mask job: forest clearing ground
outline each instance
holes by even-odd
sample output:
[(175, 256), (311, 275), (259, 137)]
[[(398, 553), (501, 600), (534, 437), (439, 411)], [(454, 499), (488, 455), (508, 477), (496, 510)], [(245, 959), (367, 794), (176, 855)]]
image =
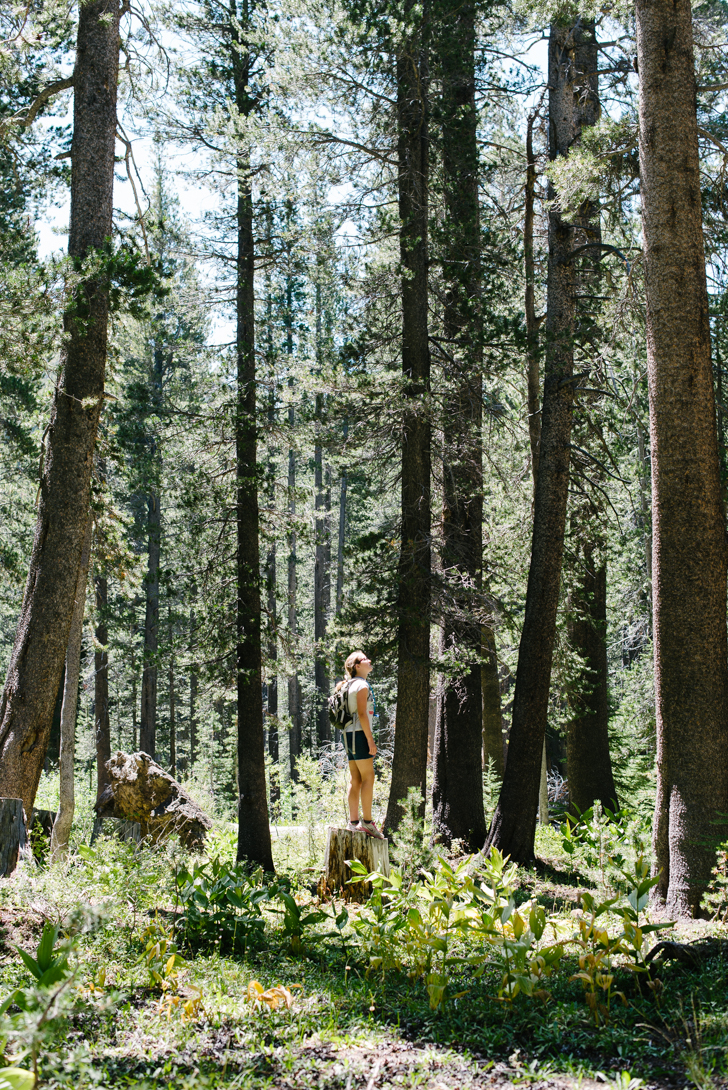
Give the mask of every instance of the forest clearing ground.
[[(92, 858), (77, 857), (64, 867), (21, 866), (13, 878), (0, 882), (0, 998), (31, 981), (14, 947), (34, 955), (45, 920), (67, 919), (79, 903), (102, 921), (77, 939), (77, 979), (85, 994), (104, 969), (100, 999), (73, 1011), (41, 1045), (41, 1071), (46, 1085), (85, 1090), (115, 1086), (139, 1090), (206, 1090), (216, 1086), (255, 1090), (396, 1090), (456, 1090), (479, 1087), (533, 1086), (546, 1090), (606, 1087), (623, 1090), (693, 1086), (698, 1090), (728, 1086), (728, 959), (723, 951), (699, 972), (671, 963), (660, 973), (665, 986), (658, 1003), (626, 973), (616, 982), (626, 996), (626, 1006), (614, 1001), (609, 1022), (595, 1027), (579, 985), (569, 979), (579, 967), (573, 954), (548, 982), (549, 1002), (519, 996), (512, 1006), (497, 1001), (498, 970), (476, 979), (464, 972), (453, 979), (453, 996), (441, 1009), (431, 1011), (423, 982), (398, 971), (367, 975), (350, 942), (343, 950), (331, 924), (342, 903), (328, 906), (328, 919), (306, 932), (301, 950), (293, 951), (276, 907), (266, 907), (266, 939), (261, 948), (234, 957), (215, 948), (183, 949), (184, 965), (171, 991), (149, 984), (144, 961), (144, 931), (152, 920), (169, 921), (174, 904), (170, 875), (182, 857), (174, 846), (134, 853), (133, 847), (102, 838)], [(516, 902), (535, 901), (569, 927), (577, 922), (579, 891), (598, 892), (600, 876), (579, 859), (560, 853), (554, 830), (539, 831), (540, 865), (519, 871)], [(318, 900), (308, 892), (313, 867), (306, 828), (290, 829), (278, 842), (289, 866), (293, 892), (303, 911), (316, 910)], [(248, 992), (254, 980), (266, 990), (282, 984), (293, 996), (291, 1008), (250, 1004)], [(665, 937), (687, 942), (709, 937), (725, 939), (725, 928), (703, 921), (683, 923)], [(175, 990), (181, 1001), (201, 997), (188, 1021), (164, 999)], [(232, 832), (223, 822), (212, 842), (215, 852), (227, 844)]]

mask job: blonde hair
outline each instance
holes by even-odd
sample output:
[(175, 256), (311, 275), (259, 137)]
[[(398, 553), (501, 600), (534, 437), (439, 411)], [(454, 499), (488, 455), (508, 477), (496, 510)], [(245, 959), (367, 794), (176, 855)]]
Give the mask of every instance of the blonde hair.
[(353, 651), (347, 658), (344, 665), (345, 669), (345, 678), (336, 685), (336, 690), (340, 689), (345, 682), (356, 677), (356, 667), (368, 656), (362, 651)]

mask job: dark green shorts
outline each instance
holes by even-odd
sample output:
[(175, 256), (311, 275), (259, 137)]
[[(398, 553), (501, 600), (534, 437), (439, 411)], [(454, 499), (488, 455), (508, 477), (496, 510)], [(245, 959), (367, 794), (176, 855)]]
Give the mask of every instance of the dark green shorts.
[(347, 755), (349, 761), (372, 759), (369, 750), (369, 746), (364, 730), (343, 732), (343, 739)]

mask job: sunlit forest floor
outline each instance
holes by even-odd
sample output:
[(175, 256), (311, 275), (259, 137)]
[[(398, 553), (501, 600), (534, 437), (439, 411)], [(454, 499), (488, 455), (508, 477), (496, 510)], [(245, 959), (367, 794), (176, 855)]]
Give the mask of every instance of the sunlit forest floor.
[[(594, 988), (600, 996), (596, 1009), (586, 1001), (588, 985), (573, 976), (589, 966), (585, 948), (570, 940), (586, 916), (579, 896), (588, 890), (600, 906), (611, 896), (609, 865), (581, 850), (566, 854), (557, 827), (538, 829), (539, 868), (517, 871), (513, 900), (525, 916), (540, 907), (564, 947), (558, 970), (542, 979), (532, 995), (501, 996), (503, 961), (482, 956), (483, 944), (453, 939), (445, 995), (434, 1007), (425, 974), (413, 968), (411, 944), (399, 968), (372, 961), (372, 910), (351, 905), (345, 918), (342, 901), (320, 903), (312, 888), (311, 835), (305, 828), (273, 840), (293, 910), (281, 899), (255, 901), (262, 888), (259, 875), (238, 883), (238, 909), (219, 895), (233, 873), (234, 834), (228, 823), (217, 822), (208, 850), (224, 864), (214, 884), (210, 864), (198, 874), (199, 899), (180, 902), (180, 882), (196, 873), (189, 857), (175, 844), (152, 850), (102, 837), (91, 847), (78, 845), (68, 863), (51, 866), (27, 862), (0, 884), (0, 997), (16, 995), (3, 1016), (6, 1062), (30, 1068), (36, 1060), (41, 1084), (78, 1087), (265, 1087), (382, 1090), (389, 1087), (424, 1087), (437, 1090), (512, 1084), (540, 1086), (612, 1086), (626, 1090), (655, 1086), (694, 1086), (701, 1090), (728, 1085), (728, 937), (722, 923), (701, 921), (650, 934), (645, 947), (667, 937), (701, 952), (694, 965), (667, 961), (655, 975), (639, 971), (617, 951)], [(34, 978), (45, 967), (38, 946), (47, 920), (62, 927), (55, 941), (62, 968), (41, 987)], [(433, 899), (424, 886), (407, 894), (425, 918)], [(231, 914), (248, 937), (242, 949), (230, 927)], [(612, 933), (617, 923), (610, 908), (597, 921)], [(185, 918), (193, 930), (173, 932), (174, 922)]]

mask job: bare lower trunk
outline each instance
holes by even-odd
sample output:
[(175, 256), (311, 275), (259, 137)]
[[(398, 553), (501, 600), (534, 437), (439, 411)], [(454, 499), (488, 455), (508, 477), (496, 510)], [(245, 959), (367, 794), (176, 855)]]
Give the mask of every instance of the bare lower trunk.
[(158, 677), (159, 601), (159, 580), (161, 519), (159, 495), (152, 493), (148, 498), (148, 561), (145, 590), (146, 594), (144, 641), (144, 664), (142, 682), (140, 732), (140, 749), (155, 759), (156, 755), (157, 687)]
[[(268, 646), (267, 653), (268, 661), (267, 710), (268, 752), (275, 765), (279, 763), (278, 694), (277, 659), (278, 654), (277, 641), (276, 548), (274, 541), (269, 550), (266, 563), (268, 616)], [(277, 802), (280, 796), (279, 774), (271, 777), (270, 790), (270, 802)]]
[[(326, 559), (326, 544), (328, 525), (325, 515), (325, 502), (322, 451), (320, 437), (318, 435), (314, 453), (315, 523), (314, 615), (315, 662), (314, 666), (317, 701), (316, 715), (318, 744), (323, 745), (331, 741), (331, 728), (328, 715), (327, 702), (329, 687), (323, 644), (326, 634), (326, 599), (329, 574)], [(317, 430), (320, 430), (323, 407), (323, 395), (316, 394)]]
[(397, 706), (392, 779), (385, 824), (388, 834), (397, 829), (403, 813), (402, 805), (411, 786), (420, 789), (424, 814), (429, 710), (431, 584), (431, 433), (427, 396), (430, 388), (430, 355), (428, 337), (428, 176), (429, 164), (427, 31), (429, 15), (426, 3), (418, 19), (408, 3), (408, 17), (412, 22), (412, 31), (397, 59), (398, 183), (402, 276), (402, 366), (405, 403), (402, 424), (401, 524), (398, 601), (399, 619), (397, 679)]
[(88, 516), (82, 551), (74, 603), (74, 609), (65, 664), (65, 679), (61, 717), (60, 768), (60, 785), (59, 806), (52, 832), (50, 849), (51, 861), (66, 858), (75, 809), (75, 738), (84, 612), (90, 556), (92, 529), (92, 519)]
[(728, 813), (728, 670), (726, 660), (726, 540), (721, 499), (702, 222), (691, 7), (687, 0), (636, 0), (637, 51), (640, 82), (640, 172), (647, 308), (647, 345), (652, 471), (654, 634), (658, 775), (654, 846), (656, 868), (662, 870), (668, 912), (675, 915), (697, 914), (714, 858), (713, 844), (727, 833), (719, 815)]
[(483, 663), (481, 670), (482, 705), (483, 761), (485, 768), (491, 763), (492, 771), (502, 780), (504, 769), (504, 754), (503, 723), (498, 662), (493, 628), (487, 625), (482, 625), (481, 632)]
[(482, 399), (481, 249), (479, 207), (479, 162), (475, 92), (475, 5), (468, 1), (447, 6), (439, 25), (439, 62), (442, 76), (441, 115), (445, 215), (443, 231), (444, 331), (447, 350), (442, 363), (445, 391), (443, 435), (443, 533), (442, 566), (445, 579), (449, 581), (441, 625), (440, 655), (454, 651), (466, 670), (453, 681), (445, 677), (439, 687), (433, 768), (433, 826), (436, 838), (449, 845), (457, 837), (473, 852), (481, 847), (487, 831), (483, 806), (481, 648), (482, 578)]
[(546, 747), (545, 738), (542, 750), (541, 773), (539, 791), (539, 822), (544, 825), (547, 825), (549, 821), (548, 779), (548, 771)]
[[(45, 757), (54, 708), (66, 656), (89, 506), (90, 483), (99, 417), (103, 403), (107, 340), (108, 288), (102, 273), (81, 281), (75, 289), (72, 304), (65, 314), (61, 364), (44, 444), (36, 525), (28, 578), (0, 709), (0, 797), (21, 797), (27, 816), (31, 813)], [(112, 233), (112, 202), (119, 46), (120, 0), (92, 0), (80, 6), (74, 79), (74, 124), (73, 128), (69, 257), (80, 260), (103, 248)]]
[[(341, 473), (339, 492), (339, 508), (337, 554), (336, 610), (337, 617), (341, 611), (343, 604), (344, 560), (344, 553), (346, 522), (347, 482), (347, 472), (345, 468)], [(344, 440), (345, 444), (348, 437), (348, 422), (344, 421)]]
[[(297, 780), (296, 762), (301, 753), (301, 718), (299, 678), (297, 672), (288, 678), (288, 713), (291, 725), (289, 736), (289, 755), (291, 779)], [(296, 653), (295, 645), (297, 633), (297, 538), (295, 529), (291, 529), (288, 536), (288, 630), (292, 654)], [(295, 494), (296, 474), (295, 453), (290, 449), (288, 471), (289, 513), (293, 519), (296, 513), (296, 501)], [(295, 421), (293, 407), (289, 411), (289, 422), (292, 428)]]
[[(265, 768), (265, 749), (262, 690), (262, 645), (257, 457), (255, 323), (253, 205), (249, 150), (245, 147), (238, 158), (236, 336), (237, 374), (236, 439), (237, 489), (236, 501), (237, 551), (236, 657), (238, 742), (238, 828), (237, 859), (256, 864), (268, 872), (274, 872), (270, 833)], [(251, 58), (243, 39), (231, 44), (231, 58), (234, 77), (237, 108), (241, 116), (248, 116), (253, 106), (249, 84)]]
[(170, 773), (173, 778), (177, 779), (177, 771), (176, 706), (175, 675), (174, 640), (174, 631), (170, 614), (169, 621), (169, 653), (168, 680), (169, 702), (169, 738), (170, 760)]
[(197, 620), (194, 606), (190, 611), (190, 618), (189, 622), (190, 634), (189, 644), (190, 648), (190, 655), (192, 662), (189, 677), (189, 740), (188, 763), (188, 775), (192, 774), (193, 767), (198, 757), (198, 737), (199, 725), (197, 711), (198, 683), (198, 674), (195, 662), (197, 650)]
[(588, 542), (580, 551), (577, 588), (572, 599), (568, 627), (570, 643), (577, 656), (577, 674), (574, 693), (569, 696), (571, 714), (567, 727), (567, 763), (570, 805), (576, 817), (592, 806), (597, 800), (613, 811), (619, 808), (609, 749), (608, 671), (606, 637), (607, 615), (607, 595), (606, 562), (602, 549)]
[(94, 680), (95, 742), (97, 765), (97, 800), (109, 782), (109, 778), (106, 763), (111, 757), (108, 668), (108, 628), (106, 615), (108, 592), (108, 585), (106, 576), (95, 576), (95, 588), (97, 623), (95, 634), (97, 647), (94, 654), (95, 676)]
[[(524, 623), (520, 644), (511, 733), (503, 786), (485, 848), (495, 846), (521, 864), (533, 860), (546, 724), (566, 521), (573, 400), (574, 261), (574, 230), (554, 205), (549, 214), (548, 298), (546, 328), (547, 335), (543, 406), (534, 510), (534, 523)], [(552, 25), (549, 43), (549, 106), (550, 158), (566, 155), (580, 135), (577, 120), (578, 99), (573, 57), (575, 28)]]

